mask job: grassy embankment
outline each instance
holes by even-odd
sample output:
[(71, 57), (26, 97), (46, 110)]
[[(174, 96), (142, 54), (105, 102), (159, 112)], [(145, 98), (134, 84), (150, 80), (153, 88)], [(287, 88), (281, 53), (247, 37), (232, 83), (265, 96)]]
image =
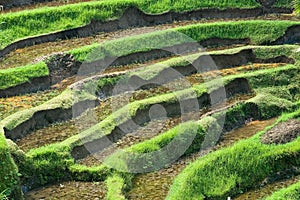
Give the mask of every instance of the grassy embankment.
[[(107, 174), (110, 170), (103, 166), (89, 168), (81, 165), (75, 165), (72, 157), (70, 153), (74, 147), (110, 133), (110, 132), (115, 126), (115, 118), (120, 123), (129, 117), (126, 108), (123, 108), (93, 127), (60, 143), (53, 144), (43, 147), (37, 149), (33, 149), (27, 153), (27, 167), (21, 167), (21, 171), (24, 176), (31, 176), (33, 172), (38, 175), (36, 181), (40, 184), (45, 184), (49, 182), (60, 180), (64, 177), (75, 178), (79, 180), (92, 180), (105, 178)], [(291, 65), (277, 69), (265, 70), (239, 75), (248, 79), (255, 88), (260, 87), (267, 87), (285, 85), (287, 79), (294, 77), (298, 74), (299, 70), (298, 67), (297, 67)], [(272, 115), (278, 115), (281, 111), (288, 109), (281, 102), (287, 102), (287, 105), (292, 105), (291, 101), (275, 98), (269, 98), (273, 95), (267, 95), (259, 98), (260, 109), (265, 112), (264, 108), (273, 108), (274, 112), (267, 111), (265, 117)], [(144, 108), (148, 105), (160, 102), (171, 102), (176, 99), (174, 94), (167, 94), (131, 103), (128, 108), (132, 111), (129, 113), (133, 116), (138, 108)], [(204, 87), (194, 86), (194, 90), (200, 95), (206, 91)], [(238, 78), (238, 76), (234, 76), (226, 78), (225, 82)], [(100, 129), (103, 134), (96, 134)], [(182, 90), (177, 94), (185, 94)], [(275, 103), (268, 105), (267, 101)], [(274, 80), (274, 77), (282, 77), (277, 79)], [(277, 104), (279, 100), (281, 103)]]
[(170, 0), (159, 1), (151, 0), (144, 1), (140, 0), (115, 0), (111, 1), (100, 1), (74, 4), (57, 7), (48, 7), (40, 8), (28, 11), (24, 11), (4, 14), (0, 16), (0, 27), (1, 31), (0, 40), (0, 48), (3, 48), (9, 44), (19, 39), (31, 36), (78, 27), (89, 23), (93, 19), (104, 21), (114, 18), (119, 18), (127, 7), (135, 6), (148, 13), (159, 13), (170, 10), (179, 11), (188, 11), (203, 8), (219, 8), (223, 9), (228, 8), (253, 8), (260, 7), (260, 4), (254, 0), (232, 1), (225, 0), (217, 1), (202, 0), (204, 1), (190, 0), (187, 1), (181, 0), (174, 2)]
[[(127, 55), (138, 52), (146, 52), (152, 49), (157, 49), (187, 42), (200, 42), (206, 39), (218, 37), (218, 38), (229, 39), (239, 39), (250, 38), (251, 44), (258, 45), (271, 42), (282, 36), (287, 28), (293, 25), (299, 24), (299, 22), (278, 21), (246, 21), (244, 22), (221, 22), (205, 24), (200, 24), (188, 26), (162, 31), (119, 39), (100, 44), (96, 44), (72, 50), (73, 51), (68, 52), (74, 55), (76, 60), (83, 62), (87, 62), (96, 59), (102, 59), (106, 57), (118, 57)], [(4, 89), (24, 83), (29, 81), (33, 78), (46, 76), (50, 73), (44, 62), (6, 70), (0, 70), (0, 89)], [(96, 58), (89, 55), (94, 51), (98, 52)]]
[[(266, 131), (266, 130), (259, 133), (249, 139), (243, 140), (231, 146), (212, 153), (204, 157), (189, 165), (176, 179), (170, 191), (170, 194), (167, 199), (195, 199), (202, 199), (209, 198), (220, 199), (236, 195), (254, 186), (265, 178), (272, 175), (277, 172), (290, 168), (292, 166), (299, 166), (300, 161), (299, 152), (300, 154), (299, 144), (300, 140), (299, 138), (292, 142), (282, 145), (266, 145), (261, 143), (260, 138)], [(295, 112), (283, 115), (274, 126), (280, 122), (285, 121), (292, 118), (299, 119), (300, 116), (299, 101), (297, 102), (298, 108)]]
[(300, 199), (300, 182), (297, 183), (292, 185), (288, 187), (275, 192), (271, 195), (264, 199), (267, 200), (275, 200), (273, 199), (280, 200), (296, 200)]

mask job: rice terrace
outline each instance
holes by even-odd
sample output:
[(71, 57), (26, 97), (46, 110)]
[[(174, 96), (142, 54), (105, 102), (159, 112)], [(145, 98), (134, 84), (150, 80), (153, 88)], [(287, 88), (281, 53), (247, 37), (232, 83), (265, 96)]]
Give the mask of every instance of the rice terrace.
[(229, 200), (300, 200), (300, 0), (0, 0), (0, 200), (101, 200)]

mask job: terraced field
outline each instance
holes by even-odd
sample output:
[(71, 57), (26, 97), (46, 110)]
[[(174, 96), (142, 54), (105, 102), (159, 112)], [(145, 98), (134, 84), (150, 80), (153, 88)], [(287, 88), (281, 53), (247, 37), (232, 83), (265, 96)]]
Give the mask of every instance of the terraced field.
[(300, 23), (297, 9), (300, 5), (298, 1), (286, 0), (244, 0), (240, 1), (212, 0), (197, 1), (167, 0), (86, 1), (80, 0), (58, 1), (14, 0), (0, 2), (5, 8), (0, 17), (0, 193), (0, 199), (106, 199), (110, 200), (127, 199), (149, 200), (172, 199), (266, 199), (270, 200), (287, 199), (300, 200), (300, 137)]

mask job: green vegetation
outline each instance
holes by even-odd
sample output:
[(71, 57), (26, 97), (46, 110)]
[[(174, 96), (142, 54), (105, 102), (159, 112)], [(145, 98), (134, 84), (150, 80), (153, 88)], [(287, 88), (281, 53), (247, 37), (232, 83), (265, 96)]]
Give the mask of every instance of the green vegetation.
[[(263, 94), (259, 94), (255, 97), (248, 100), (242, 103), (240, 103), (227, 110), (216, 113), (211, 116), (204, 117), (198, 121), (189, 121), (182, 123), (171, 129), (153, 138), (143, 142), (131, 146), (125, 149), (125, 153), (146, 153), (153, 152), (159, 150), (163, 148), (168, 144), (176, 137), (180, 137), (181, 134), (184, 137), (190, 137), (183, 134), (189, 133), (195, 136), (194, 140), (187, 150), (185, 151), (185, 155), (199, 151), (201, 147), (202, 142), (206, 135), (208, 129), (213, 126), (214, 133), (210, 133), (212, 138), (221, 131), (219, 125), (217, 125), (217, 119), (221, 116), (226, 116), (225, 126), (237, 123), (238, 119), (242, 116), (252, 116), (254, 111), (250, 109), (249, 104), (255, 104), (259, 109), (260, 116), (255, 116), (259, 119), (269, 119), (278, 115), (278, 113), (281, 113), (285, 111), (291, 111), (294, 106), (291, 102), (285, 100), (270, 94), (267, 93)], [(117, 160), (119, 162), (122, 157), (124, 152), (113, 154), (110, 159), (112, 163)], [(270, 112), (274, 110), (278, 111), (270, 114)], [(129, 156), (133, 156), (137, 154), (133, 154)]]
[(273, 199), (280, 200), (296, 200), (300, 199), (300, 182), (297, 183), (292, 185), (286, 188), (280, 190), (274, 193), (270, 196), (265, 199), (266, 200), (275, 200)]
[[(14, 68), (4, 70), (0, 70), (0, 89), (5, 89), (31, 81), (31, 79), (40, 77), (49, 76), (49, 71), (46, 64), (43, 62), (39, 62), (41, 63)], [(224, 50), (209, 52), (210, 55), (225, 54), (231, 54), (236, 53), (242, 50), (249, 49), (253, 49), (258, 58), (270, 58), (282, 55), (290, 56), (298, 59), (299, 55), (295, 54), (295, 50), (299, 47), (295, 45), (284, 45), (282, 46), (248, 46), (226, 50)], [(168, 67), (173, 67), (186, 66), (190, 64), (189, 61), (194, 60), (202, 55), (207, 55), (207, 53), (196, 53), (191, 55), (177, 58), (172, 58), (167, 60), (147, 67), (130, 74), (126, 76), (128, 77), (134, 75), (136, 75), (145, 79), (151, 79), (161, 71)], [(97, 84), (97, 88), (101, 88), (107, 85), (113, 85), (119, 81), (123, 77), (117, 76), (119, 77), (100, 79)], [(71, 52), (79, 59), (85, 59), (87, 55), (96, 45), (91, 45), (93, 46), (83, 47), (84, 51), (81, 51), (81, 49), (77, 49)], [(88, 91), (95, 91), (94, 83), (90, 85), (86, 85), (85, 90)], [(124, 52), (125, 55), (132, 52)], [(112, 52), (115, 52), (115, 48)], [(114, 46), (115, 44), (111, 45)]]
[(72, 106), (76, 103), (86, 100), (94, 100), (97, 98), (95, 97), (83, 92), (79, 92), (67, 89), (64, 92), (50, 100), (38, 106), (22, 111), (16, 113), (0, 121), (0, 125), (3, 127), (8, 128), (6, 129), (11, 130), (14, 128), (18, 125), (24, 122), (30, 118), (34, 115), (34, 113), (44, 110), (50, 110), (60, 108), (65, 109), (72, 108)]
[[(300, 24), (299, 22), (293, 21), (282, 21), (250, 20), (248, 21), (226, 22), (204, 23), (194, 25), (190, 25), (177, 28), (140, 35), (127, 37), (106, 42), (102, 44), (95, 44), (77, 49), (71, 50), (70, 53), (73, 54), (76, 59), (80, 61), (91, 61), (104, 58), (105, 57), (118, 57), (138, 52), (144, 52), (153, 49), (161, 49), (161, 48), (189, 42), (200, 42), (206, 39), (214, 38), (233, 39), (241, 39), (250, 38), (252, 44), (258, 45), (274, 41), (285, 33), (286, 29), (290, 26)], [(90, 52), (94, 52), (90, 56)]]
[(277, 0), (273, 6), (273, 7), (284, 8), (293, 8), (293, 4), (295, 0)]
[[(75, 58), (74, 62), (91, 62), (99, 59), (103, 61), (127, 56), (131, 59), (134, 55), (151, 54), (159, 49), (166, 49), (182, 44), (201, 43), (212, 44), (208, 53), (201, 49), (194, 53), (169, 59), (142, 67), (138, 63), (145, 62), (144, 58), (151, 59), (165, 58), (169, 55), (156, 53), (150, 58), (139, 56), (126, 65), (117, 70), (135, 69), (115, 76), (82, 80), (83, 91), (71, 88), (46, 91), (42, 93), (23, 95), (19, 97), (3, 98), (0, 108), (0, 200), (15, 199), (22, 199), (21, 189), (31, 189), (54, 183), (65, 181), (105, 181), (107, 188), (106, 199), (111, 200), (125, 200), (127, 191), (131, 195), (136, 192), (135, 183), (139, 186), (146, 176), (142, 175), (141, 179), (133, 182), (135, 174), (142, 167), (135, 162), (143, 161), (145, 172), (149, 169), (160, 170), (159, 162), (164, 164), (181, 156), (190, 159), (191, 154), (215, 145), (225, 132), (241, 125), (250, 120), (262, 120), (280, 116), (273, 125), (247, 139), (232, 143), (245, 135), (239, 136), (222, 148), (223, 143), (205, 156), (188, 165), (175, 179), (167, 197), (168, 200), (179, 199), (225, 199), (229, 196), (233, 197), (251, 189), (263, 181), (293, 167), (300, 167), (300, 137), (286, 144), (263, 144), (260, 139), (266, 132), (280, 123), (292, 119), (300, 120), (300, 60), (299, 45), (285, 45), (271, 46), (293, 26), (300, 26), (296, 16), (283, 15), (279, 18), (291, 20), (266, 20), (276, 18), (276, 13), (259, 19), (210, 22), (205, 20), (198, 23), (190, 21), (190, 25), (184, 25), (173, 28), (161, 27), (150, 33), (141, 34), (109, 40), (103, 43), (93, 44), (86, 38), (69, 41), (78, 47), (82, 43), (90, 45), (65, 52), (64, 57)], [(161, 14), (168, 11), (185, 12), (207, 8), (222, 9), (235, 8), (239, 9), (258, 8), (264, 12), (272, 8), (295, 9), (296, 13), (300, 14), (300, 0), (277, 0), (271, 1), (245, 0), (97, 0), (53, 7), (40, 7), (36, 9), (13, 12), (5, 11), (0, 16), (0, 50), (16, 41), (31, 37), (84, 26), (96, 20), (102, 22), (119, 19), (127, 8), (137, 8), (148, 14)], [(145, 127), (148, 116), (142, 116), (155, 104), (166, 106), (168, 117), (179, 114), (177, 107), (180, 101), (196, 100), (203, 101), (200, 110), (206, 114), (190, 121), (179, 122), (177, 116), (162, 123), (165, 131), (147, 140), (140, 142), (145, 138), (137, 138), (127, 143), (127, 137), (116, 144), (129, 146), (108, 156), (105, 161), (96, 166), (92, 158), (78, 162), (74, 159), (86, 154), (82, 148), (87, 144), (106, 137), (115, 139), (124, 135), (118, 131), (118, 126), (125, 124), (131, 119)], [(247, 63), (247, 66), (227, 66), (225, 70), (193, 74), (179, 80), (175, 78), (165, 85), (154, 88), (146, 89), (124, 94), (129, 97), (129, 103), (123, 107), (123, 99), (119, 103), (116, 97), (106, 98), (103, 104), (98, 98), (100, 91), (106, 92), (118, 84), (126, 84), (135, 79), (155, 80), (170, 68), (190, 71), (191, 62), (204, 55), (224, 55), (225, 62), (231, 58), (225, 55), (236, 54), (243, 50), (253, 51), (258, 61), (278, 57), (294, 59), (295, 64)], [(50, 56), (38, 63), (14, 68), (10, 64), (20, 53), (25, 55), (18, 58), (17, 64), (28, 55), (40, 57), (42, 53), (53, 56), (53, 49), (43, 45), (36, 49), (35, 47), (17, 50), (3, 60), (6, 69), (0, 70), (0, 91), (44, 78), (49, 78), (50, 74), (47, 63), (56, 57)], [(71, 118), (73, 106), (89, 102), (101, 102), (95, 110), (86, 112), (82, 118), (69, 120), (65, 123), (55, 125), (55, 130), (46, 128), (37, 132), (39, 138), (42, 133), (50, 144), (24, 152), (11, 140), (7, 139), (4, 135), (21, 133), (30, 134), (34, 129), (59, 121), (58, 116), (65, 120)], [(234, 92), (248, 91), (247, 80), (251, 89), (247, 95), (238, 95), (214, 110), (210, 106), (209, 94), (216, 95), (225, 86), (231, 96)], [(265, 200), (280, 199), (300, 200), (300, 182), (272, 194)], [(251, 45), (221, 50), (211, 50), (211, 48), (220, 47), (231, 40), (245, 41)], [(161, 180), (162, 191), (166, 192), (165, 175), (176, 174), (180, 168), (156, 172)], [(98, 121), (96, 125), (88, 127), (93, 121), (82, 126), (75, 123), (89, 117), (95, 111)], [(36, 135), (30, 135), (17, 142), (31, 146), (32, 138)], [(63, 81), (59, 87), (71, 84), (72, 78)], [(119, 108), (110, 108), (108, 103), (116, 103)], [(80, 134), (75, 134), (76, 125), (80, 126)], [(184, 80), (190, 81), (191, 86), (185, 87)], [(172, 150), (171, 154), (164, 155), (165, 149)], [(63, 45), (59, 45), (57, 51), (63, 51)], [(69, 64), (69, 59), (57, 61)], [(187, 161), (179, 162), (182, 168)], [(218, 43), (218, 39), (227, 41)], [(60, 138), (52, 140), (58, 134)], [(172, 146), (174, 140), (177, 147)], [(48, 137), (54, 130), (55, 134)]]
[(8, 198), (5, 193), (6, 193), (6, 190), (4, 190), (4, 191), (0, 193), (0, 199), (3, 200), (8, 200)]
[(34, 78), (48, 76), (49, 72), (46, 64), (42, 62), (37, 64), (24, 66), (22, 67), (0, 70), (0, 89), (6, 89), (26, 82), (30, 82), (30, 80)]
[[(300, 160), (299, 154), (300, 150), (299, 146), (300, 140), (299, 138), (292, 142), (284, 145), (265, 145), (260, 142), (260, 136), (265, 132), (261, 132), (249, 139), (243, 140), (231, 146), (212, 153), (196, 161), (188, 166), (175, 180), (167, 199), (203, 199), (207, 198), (222, 199), (243, 192), (243, 191), (252, 187), (265, 178), (277, 172), (288, 168), (292, 166), (299, 166)], [(300, 110), (298, 107), (298, 110), (290, 114), (286, 114), (281, 117), (274, 126), (281, 121), (286, 121), (287, 119), (300, 117)], [(267, 130), (271, 128), (270, 126)]]
[(114, 174), (113, 175), (107, 178), (106, 183), (108, 188), (107, 197), (106, 195), (107, 200), (124, 200), (126, 199), (124, 195), (123, 196), (123, 192), (125, 185), (125, 181), (120, 175)]
[(300, 12), (300, 1), (298, 0), (294, 0), (293, 4), (294, 2), (294, 7), (297, 14), (299, 14)]
[(93, 19), (104, 21), (113, 18), (119, 18), (127, 7), (135, 6), (148, 13), (159, 13), (170, 10), (179, 11), (188, 11), (203, 8), (252, 8), (261, 6), (254, 0), (233, 1), (225, 0), (218, 1), (202, 0), (204, 1), (190, 0), (186, 1), (182, 0), (177, 1), (169, 0), (157, 1), (159, 0), (115, 0), (113, 1), (100, 1), (84, 3), (80, 3), (71, 5), (66, 5), (58, 7), (48, 7), (27, 11), (20, 11), (22, 12), (4, 14), (0, 16), (0, 27), (1, 31), (0, 40), (0, 48), (3, 48), (14, 41), (26, 37), (41, 34), (78, 27), (89, 23)]
[[(105, 162), (108, 166), (114, 166), (119, 171), (136, 171), (135, 167), (139, 168), (141, 165), (135, 165), (131, 162), (136, 160), (133, 159), (141, 160), (145, 163), (149, 163), (149, 166), (143, 166), (144, 170), (153, 165), (153, 161), (158, 159), (156, 154), (154, 155), (149, 153), (154, 153), (160, 150), (165, 151), (165, 147), (172, 141), (176, 140), (177, 147), (182, 147), (183, 152), (178, 152), (184, 155), (188, 155), (195, 152), (200, 150), (203, 147), (202, 144), (204, 140), (208, 136), (207, 132), (210, 127), (213, 132), (209, 132), (209, 135), (212, 140), (209, 139), (205, 142), (210, 142), (214, 143), (213, 138), (214, 140), (218, 139), (221, 133), (221, 129), (217, 122), (215, 118), (211, 117), (206, 117), (198, 121), (190, 121), (182, 123), (171, 129), (153, 138), (137, 144), (115, 153), (106, 159)], [(158, 163), (161, 164), (168, 163), (171, 155), (165, 154), (160, 154)], [(185, 150), (184, 148), (186, 144), (190, 144), (188, 143), (191, 142), (190, 146)], [(192, 139), (190, 142), (190, 137)]]
[(1, 192), (0, 197), (4, 198), (11, 195), (20, 197), (19, 178), (18, 170), (11, 156), (8, 145), (7, 146), (6, 140), (3, 134), (3, 133), (0, 132), (0, 162), (1, 166), (0, 175), (0, 190)]
[[(109, 134), (112, 129), (118, 124), (123, 122), (131, 116), (134, 116), (137, 109), (143, 109), (150, 105), (161, 102), (172, 102), (176, 100), (176, 94), (166, 94), (160, 96), (134, 102), (118, 110), (95, 126), (60, 143), (53, 144), (36, 149), (30, 150), (27, 154), (29, 161), (26, 163), (32, 163), (33, 168), (28, 167), (26, 168), (33, 169), (28, 172), (30, 175), (37, 174), (39, 182), (37, 183), (45, 184), (50, 181), (61, 180), (62, 176), (76, 178), (80, 180), (85, 180), (91, 178), (103, 180), (109, 172), (109, 169), (103, 167), (89, 168), (78, 165), (74, 165), (70, 152), (74, 147), (103, 136)], [(267, 69), (256, 72), (247, 73), (243, 76), (250, 80), (255, 78), (260, 81), (257, 77), (261, 77), (262, 80), (269, 81), (263, 76), (272, 76), (274, 74), (290, 74), (290, 77), (299, 72), (299, 68), (289, 64), (288, 66), (270, 70), (269, 74)], [(271, 107), (266, 106), (266, 108), (263, 112), (269, 108), (274, 109), (274, 105), (279, 105), (279, 108), (276, 113), (271, 113), (277, 115), (281, 112), (291, 108), (289, 107), (294, 105), (281, 99), (272, 98), (273, 103)], [(189, 98), (186, 94), (190, 94), (189, 92), (193, 91), (197, 93), (196, 95), (199, 96), (208, 90), (203, 87), (195, 85), (193, 89), (176, 92), (178, 98), (182, 97)], [(272, 86), (271, 84), (267, 84), (263, 82), (255, 83), (256, 87), (260, 85), (268, 87)], [(164, 140), (160, 145), (169, 140), (167, 139), (173, 136), (172, 130)], [(15, 124), (17, 121), (6, 119), (6, 124)], [(232, 77), (224, 80), (225, 84), (237, 77)], [(262, 102), (270, 98), (268, 95), (264, 98), (259, 98)], [(155, 148), (159, 147), (155, 145), (148, 148)], [(213, 88), (219, 88), (216, 84)], [(26, 178), (29, 175), (23, 174)], [(283, 80), (282, 85), (286, 84)], [(21, 114), (17, 115), (21, 118)], [(98, 133), (100, 129), (101, 134)], [(253, 100), (254, 103), (257, 102)]]
[[(50, 75), (49, 74), (49, 71), (45, 63), (42, 62), (37, 64), (4, 70), (0, 70), (0, 89), (4, 89), (18, 85), (26, 82), (30, 82), (31, 79)], [(270, 58), (282, 55), (290, 56), (298, 59), (299, 55), (295, 53), (295, 49), (299, 47), (295, 45), (284, 45), (282, 46), (248, 46), (226, 50), (213, 51), (208, 53), (209, 55), (226, 54), (231, 54), (236, 53), (242, 50), (253, 49), (258, 58)], [(150, 79), (157, 75), (162, 70), (169, 67), (173, 67), (186, 66), (190, 64), (189, 61), (194, 60), (202, 55), (207, 55), (207, 53), (196, 53), (194, 54), (177, 58), (172, 58), (162, 62), (152, 65), (148, 66), (133, 73), (126, 75), (126, 77), (136, 75), (145, 79)], [(72, 53), (76, 58), (80, 60), (84, 60), (88, 53), (92, 51), (92, 49), (97, 47), (93, 44), (92, 46), (84, 47), (80, 49), (73, 50)], [(122, 77), (125, 78), (125, 76), (116, 76), (118, 77), (100, 79), (97, 84), (97, 88), (101, 88), (109, 85), (113, 85), (119, 81)], [(95, 91), (95, 84), (86, 84), (84, 89), (87, 91)], [(123, 52), (121, 52), (125, 55), (131, 53), (129, 48)], [(110, 51), (116, 53), (116, 48)], [(107, 46), (115, 46), (115, 44), (110, 45), (108, 42)], [(104, 56), (107, 54), (100, 54)]]

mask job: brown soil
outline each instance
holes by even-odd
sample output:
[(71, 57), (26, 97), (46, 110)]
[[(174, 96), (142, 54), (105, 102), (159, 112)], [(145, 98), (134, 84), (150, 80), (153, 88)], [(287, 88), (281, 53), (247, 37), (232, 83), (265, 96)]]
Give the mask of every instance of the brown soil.
[(111, 99), (102, 102), (99, 106), (94, 109), (87, 112), (78, 118), (55, 124), (49, 126), (32, 132), (16, 142), (19, 147), (24, 151), (28, 151), (32, 148), (37, 148), (49, 144), (62, 141), (74, 135), (75, 135), (88, 128), (107, 117), (111, 112)]
[(3, 98), (0, 98), (0, 121), (5, 118), (19, 111), (25, 110), (39, 105), (42, 104), (56, 96), (59, 95), (60, 92), (56, 90), (48, 90), (46, 91), (40, 92), (32, 94), (28, 94), (19, 96)]
[(63, 183), (47, 186), (33, 190), (26, 194), (25, 197), (26, 200), (73, 200), (77, 199), (84, 200), (96, 200), (105, 199), (106, 191), (107, 190), (106, 185), (102, 182), (63, 182)]
[(296, 139), (300, 134), (300, 121), (295, 119), (292, 119), (285, 122), (282, 122), (277, 125), (270, 130), (265, 133), (261, 138), (262, 143), (267, 144), (285, 144), (290, 142)]

